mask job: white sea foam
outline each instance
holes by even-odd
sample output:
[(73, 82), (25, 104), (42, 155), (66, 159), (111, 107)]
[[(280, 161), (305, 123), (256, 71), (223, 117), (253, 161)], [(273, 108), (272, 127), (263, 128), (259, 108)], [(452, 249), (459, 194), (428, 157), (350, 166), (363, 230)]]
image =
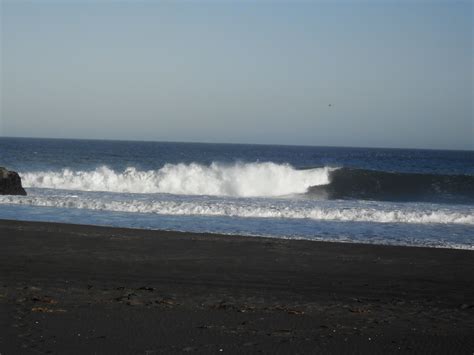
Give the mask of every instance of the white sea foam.
[(67, 196), (0, 196), (0, 204), (10, 204), (96, 210), (107, 211), (141, 213), (149, 213), (166, 215), (189, 216), (225, 216), (247, 218), (273, 218), (306, 219), (325, 221), (347, 221), (389, 223), (449, 224), (455, 224), (474, 225), (474, 212), (472, 208), (460, 211), (436, 209), (428, 210), (424, 208), (410, 209), (396, 207), (390, 208), (380, 208), (367, 206), (351, 207), (303, 204), (270, 203), (271, 200), (246, 202), (233, 200), (209, 201), (202, 199), (194, 201), (186, 200), (141, 200), (137, 199), (125, 200), (96, 199), (89, 197)]
[(92, 171), (74, 171), (67, 169), (57, 172), (50, 171), (32, 172), (20, 173), (24, 187), (62, 189), (84, 191), (101, 191), (135, 193), (164, 193), (190, 195), (228, 196), (241, 197), (268, 197), (304, 193), (311, 186), (328, 184), (330, 168), (320, 168), (304, 170), (298, 170), (287, 164), (277, 164), (269, 162), (263, 163), (238, 163), (230, 165), (214, 163), (208, 166), (195, 163), (189, 164), (167, 164), (158, 170), (140, 171), (132, 167), (122, 172), (117, 172), (104, 166)]

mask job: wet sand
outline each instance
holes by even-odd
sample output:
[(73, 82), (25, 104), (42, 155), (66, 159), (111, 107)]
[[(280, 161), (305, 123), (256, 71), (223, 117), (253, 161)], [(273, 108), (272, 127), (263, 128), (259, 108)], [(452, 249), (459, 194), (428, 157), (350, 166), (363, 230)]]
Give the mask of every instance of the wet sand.
[(474, 251), (316, 242), (125, 229), (43, 223), (0, 221), (0, 354), (52, 353), (65, 354), (143, 354), (191, 352), (204, 353), (352, 353), (442, 353), (473, 354), (474, 348)]

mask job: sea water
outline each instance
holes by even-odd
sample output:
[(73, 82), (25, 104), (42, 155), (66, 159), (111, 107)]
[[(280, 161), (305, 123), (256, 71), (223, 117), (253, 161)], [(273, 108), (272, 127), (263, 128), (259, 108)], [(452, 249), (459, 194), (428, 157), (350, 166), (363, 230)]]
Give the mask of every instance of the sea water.
[(47, 139), (0, 138), (0, 165), (20, 173), (27, 196), (0, 196), (0, 219), (10, 219), (88, 224), (109, 226), (301, 239), (402, 245), (474, 249), (474, 151), (451, 151), (290, 146), (214, 144)]

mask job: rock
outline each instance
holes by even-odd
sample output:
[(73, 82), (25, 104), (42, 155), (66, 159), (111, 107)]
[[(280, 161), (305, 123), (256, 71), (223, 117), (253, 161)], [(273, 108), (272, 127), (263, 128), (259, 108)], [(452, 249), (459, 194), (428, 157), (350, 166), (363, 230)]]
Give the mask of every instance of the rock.
[(17, 172), (7, 170), (6, 168), (0, 167), (0, 195), (26, 195), (26, 192), (22, 186), (20, 177)]

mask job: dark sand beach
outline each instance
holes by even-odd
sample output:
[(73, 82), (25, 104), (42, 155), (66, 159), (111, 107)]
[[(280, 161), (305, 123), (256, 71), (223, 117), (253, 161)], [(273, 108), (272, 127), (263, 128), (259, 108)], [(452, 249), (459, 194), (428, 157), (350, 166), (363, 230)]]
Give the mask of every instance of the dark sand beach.
[(145, 354), (187, 352), (210, 353), (443, 353), (472, 354), (474, 349), (474, 255), (471, 251), (317, 242), (110, 228), (87, 226), (10, 221), (0, 221), (0, 354), (50, 353), (71, 354)]

